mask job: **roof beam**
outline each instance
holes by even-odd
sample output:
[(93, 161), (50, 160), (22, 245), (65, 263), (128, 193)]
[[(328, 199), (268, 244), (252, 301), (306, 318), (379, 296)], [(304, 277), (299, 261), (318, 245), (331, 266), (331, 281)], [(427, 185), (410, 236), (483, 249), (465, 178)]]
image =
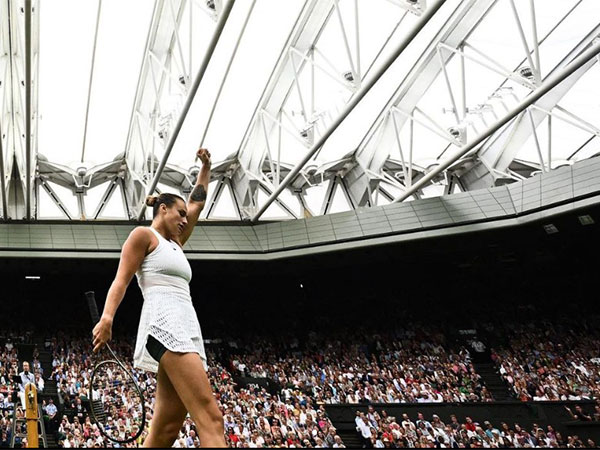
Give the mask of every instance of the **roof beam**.
[(290, 172), (269, 198), (265, 204), (261, 206), (257, 213), (253, 216), (252, 221), (256, 222), (276, 198), (298, 174), (315, 153), (317, 153), (324, 143), (338, 127), (348, 115), (372, 88), (381, 77), (425, 26), (433, 16), (441, 7), (445, 3), (444, 0), (437, 0), (432, 3), (421, 17), (415, 24), (377, 71), (352, 98), (343, 110), (339, 117), (331, 124), (323, 134), (312, 146), (302, 159)]
[(32, 75), (32, 59), (31, 55), (32, 45), (32, 0), (25, 0), (25, 34), (24, 38), (25, 52), (25, 197), (26, 219), (31, 221), (32, 215), (32, 209), (31, 205), (32, 195), (31, 181), (32, 179), (32, 150), (31, 145), (32, 101), (31, 97)]
[[(406, 122), (412, 120), (414, 110), (420, 100), (435, 81), (442, 71), (442, 65), (452, 58), (452, 54), (444, 54), (438, 53), (438, 45), (441, 41), (454, 48), (458, 47), (476, 27), (498, 0), (467, 0), (459, 5), (451, 15), (449, 19), (432, 40), (417, 62), (399, 85), (387, 103), (382, 109), (359, 144), (355, 153), (358, 160), (370, 159), (372, 152), (377, 151), (377, 147), (396, 147), (395, 128), (401, 130)], [(395, 107), (404, 114), (396, 115), (394, 122), (386, 121), (389, 114)], [(382, 134), (385, 141), (381, 142)]]
[(267, 83), (248, 126), (241, 144), (237, 152), (238, 157), (243, 157), (243, 152), (254, 126), (258, 126), (264, 110), (272, 116), (278, 116), (280, 110), (292, 87), (295, 74), (288, 69), (289, 53), (292, 48), (307, 51), (319, 37), (327, 20), (332, 12), (333, 6), (331, 1), (308, 0), (304, 6), (298, 17)]
[[(155, 190), (161, 175), (164, 169), (187, 114), (200, 84), (202, 80), (225, 25), (236, 0), (229, 0), (223, 8), (212, 37), (202, 62), (196, 75), (176, 124), (170, 136), (162, 159), (153, 178), (147, 191), (150, 196)], [(140, 221), (144, 219), (146, 208), (145, 203), (142, 203), (137, 219)]]
[(92, 89), (94, 72), (96, 55), (98, 35), (99, 28), (101, 15), (102, 5), (102, 0), (98, 0), (98, 5), (96, 17), (96, 22), (92, 52), (92, 56), (88, 86), (88, 91), (85, 116), (83, 137), (82, 140), (81, 163), (85, 162), (85, 153), (88, 127), (89, 111), (91, 100)]
[[(154, 89), (154, 101), (148, 105), (149, 113), (157, 109), (162, 91), (165, 81), (166, 74), (161, 72), (160, 82), (157, 86), (152, 67), (152, 58), (157, 58), (156, 54), (162, 55), (166, 55), (165, 67), (169, 65), (169, 60), (173, 52), (176, 37), (174, 29), (171, 33), (167, 48), (164, 48), (164, 44), (160, 38), (164, 32), (163, 27), (165, 4), (165, 0), (156, 0), (152, 16), (152, 20), (148, 34), (145, 47), (145, 53), (140, 70), (136, 91), (134, 103), (132, 108), (128, 132), (125, 147), (125, 157), (128, 158), (132, 149), (132, 141), (136, 126), (136, 115), (141, 113), (143, 106), (151, 96), (152, 92), (146, 92), (149, 74), (151, 75)], [(181, 3), (175, 22), (174, 27), (178, 26), (181, 20), (183, 12), (183, 3)], [(163, 63), (159, 59), (158, 63)]]
[(0, 117), (0, 194), (2, 201), (2, 218), (6, 219), (8, 215), (8, 211), (6, 193), (6, 181), (5, 177), (4, 156), (4, 150), (1, 137), (2, 133), (2, 121)]
[(566, 67), (554, 72), (535, 90), (508, 113), (488, 128), (485, 132), (481, 134), (468, 144), (459, 149), (451, 157), (439, 163), (441, 164), (428, 173), (410, 188), (406, 190), (403, 194), (394, 199), (394, 202), (400, 202), (406, 199), (415, 192), (453, 164), (480, 144), (486, 139), (547, 94), (553, 89), (566, 80), (573, 74), (588, 63), (600, 53), (600, 42), (595, 44), (593, 43)]
[[(561, 84), (548, 95), (536, 103), (537, 108), (532, 108), (530, 120), (516, 120), (505, 128), (490, 136), (490, 138), (477, 153), (479, 158), (480, 162), (461, 175), (462, 181), (468, 186), (469, 190), (493, 186), (498, 173), (505, 173), (521, 148), (548, 115), (558, 104), (561, 100), (597, 61), (593, 59), (585, 64), (565, 82)], [(592, 30), (554, 69), (552, 73), (558, 72), (562, 69), (571, 65), (573, 61), (585, 48), (589, 47), (600, 32), (600, 25)]]
[(17, 2), (6, 1), (2, 3), (6, 8), (5, 14), (6, 20), (6, 30), (4, 34), (7, 48), (7, 70), (5, 78), (8, 91), (5, 92), (5, 113), (9, 123), (5, 128), (7, 153), (5, 161), (5, 172), (8, 183), (6, 192), (9, 210), (15, 213), (11, 216), (10, 212), (5, 216), (17, 219), (27, 218), (27, 211), (25, 200), (26, 196), (25, 187), (25, 161), (26, 157), (25, 144), (25, 123), (26, 115), (24, 93), (25, 78), (24, 45), (23, 28), (20, 22), (21, 11)]
[[(11, 99), (11, 61), (9, 17), (10, 10), (6, 1), (0, 1), (0, 105), (0, 195), (2, 199), (2, 218), (6, 220), (9, 216), (7, 194), (7, 173), (10, 173), (9, 168), (9, 161), (12, 157), (12, 149), (9, 143), (9, 125), (11, 122), (11, 113), (10, 109)], [(6, 150), (6, 159), (4, 153)]]
[(119, 178), (115, 177), (109, 184), (98, 205), (93, 215), (93, 219), (96, 220), (102, 213), (104, 209), (110, 200), (119, 182)]
[[(500, 70), (495, 62), (486, 55), (479, 54), (477, 58), (464, 54), (463, 47), (467, 46), (475, 51), (466, 41), (498, 0), (484, 0), (475, 2), (469, 0), (462, 3), (438, 35), (432, 42), (427, 50), (398, 88), (396, 92), (374, 122), (358, 147), (356, 158), (363, 166), (377, 172), (377, 168), (371, 169), (371, 159), (383, 150), (395, 147), (393, 124), (399, 131), (406, 121), (410, 119), (409, 126), (415, 119), (413, 112), (431, 85), (443, 73), (445, 77), (457, 124), (456, 128), (460, 133), (458, 140), (440, 154), (433, 163), (437, 164), (442, 157), (447, 158), (446, 151), (452, 147), (460, 148), (465, 142), (467, 134), (462, 123), (468, 115), (477, 116), (487, 130), (487, 118), (491, 113), (497, 120), (498, 114), (494, 109), (477, 112), (477, 108), (466, 108), (464, 57), (468, 56), (477, 63), (531, 89), (535, 89), (535, 85), (509, 69)], [(460, 58), (462, 69), (462, 87), (458, 82), (456, 92), (462, 92), (463, 96), (462, 103), (456, 103), (447, 76), (445, 66), (454, 55)], [(497, 173), (487, 168), (494, 167), (494, 159), (490, 162), (477, 164), (468, 176), (475, 179), (483, 173), (486, 178), (502, 176), (505, 170), (501, 170)], [(539, 43), (544, 42), (579, 5), (581, 0), (569, 9), (563, 17), (544, 36)], [(465, 182), (467, 189), (477, 187), (463, 176), (464, 172), (472, 164), (470, 160), (461, 169), (461, 181)], [(395, 108), (401, 114), (394, 123), (386, 123), (386, 115)], [(528, 120), (521, 128), (528, 138), (531, 134), (531, 125)], [(578, 51), (571, 52), (571, 56), (564, 59), (568, 62), (583, 48), (580, 44)], [(534, 114), (535, 123), (539, 123), (538, 116), (543, 117), (542, 112)], [(488, 146), (496, 140), (493, 136), (485, 145)], [(527, 56), (515, 67), (519, 67), (527, 61)], [(517, 150), (522, 147), (522, 143), (512, 146)], [(513, 160), (506, 153), (508, 164)], [(440, 131), (447, 132), (432, 122)], [(472, 125), (476, 135), (480, 132)], [(467, 156), (472, 158), (475, 149)], [(506, 145), (505, 136), (500, 140)], [(482, 112), (487, 112), (488, 116), (484, 117)], [(496, 135), (506, 134), (502, 131)], [(508, 125), (512, 129), (516, 126)], [(591, 34), (597, 33), (596, 29)]]
[[(245, 32), (256, 3), (256, 0), (252, 0), (252, 2), (245, 19), (231, 55), (224, 73), (208, 117), (200, 142), (199, 146), (203, 147), (204, 142), (209, 129), (223, 89), (228, 77), (240, 44)], [(195, 162), (197, 162), (197, 158), (195, 158)]]
[[(251, 117), (231, 165), (232, 171), (231, 184), (243, 218), (250, 219), (256, 210), (258, 180), (263, 176), (263, 163), (268, 156), (270, 168), (280, 164), (279, 158), (275, 160), (269, 148), (280, 148), (280, 139), (275, 138), (278, 146), (270, 144), (271, 132), (277, 129), (281, 135), (281, 109), (294, 83), (296, 71), (290, 69), (291, 49), (298, 48), (305, 53), (320, 35), (333, 9), (332, 0), (307, 0), (302, 7), (288, 36)], [(306, 145), (295, 130), (289, 133), (302, 144)], [(252, 136), (259, 136), (264, 140), (264, 144), (257, 145)], [(279, 183), (279, 171), (278, 176), (272, 179), (273, 183)]]
[(73, 220), (73, 218), (70, 214), (66, 207), (63, 203), (60, 198), (48, 183), (45, 179), (41, 178), (39, 181), (40, 186), (43, 188), (54, 203), (69, 220)]

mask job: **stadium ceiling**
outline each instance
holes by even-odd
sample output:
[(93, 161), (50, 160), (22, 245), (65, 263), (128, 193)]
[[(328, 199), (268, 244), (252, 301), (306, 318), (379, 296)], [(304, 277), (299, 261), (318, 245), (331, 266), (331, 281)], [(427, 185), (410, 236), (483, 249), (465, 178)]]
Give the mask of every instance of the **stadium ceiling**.
[[(157, 192), (189, 193), (199, 168), (194, 155), (199, 145), (209, 148), (213, 156), (212, 181), (203, 219), (252, 220), (304, 218), (352, 209), (478, 189), (514, 182), (600, 153), (600, 67), (600, 2), (596, 0), (203, 0), (51, 0), (0, 0), (0, 217), (4, 220), (136, 220), (148, 218), (142, 201), (154, 185)], [(564, 76), (577, 60), (579, 68)], [(526, 101), (544, 92), (534, 103)]]

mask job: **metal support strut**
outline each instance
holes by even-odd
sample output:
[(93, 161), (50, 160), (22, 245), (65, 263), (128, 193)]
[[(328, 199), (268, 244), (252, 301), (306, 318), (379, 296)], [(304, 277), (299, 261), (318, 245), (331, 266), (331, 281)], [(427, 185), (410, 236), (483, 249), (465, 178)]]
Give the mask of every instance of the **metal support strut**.
[(355, 95), (346, 106), (340, 115), (314, 144), (298, 164), (294, 167), (252, 218), (252, 222), (256, 222), (267, 209), (292, 180), (297, 176), (305, 165), (322, 146), (344, 120), (383, 75), (429, 21), (446, 1), (444, 0), (437, 0), (431, 4), (420, 19), (393, 52), (385, 61), (373, 76)]
[[(164, 155), (158, 166), (157, 171), (147, 192), (150, 196), (155, 190), (166, 164), (190, 107), (208, 66), (235, 1), (236, 0), (229, 0), (223, 9), (215, 30), (196, 76), (190, 90), (184, 106), (167, 144)], [(137, 220), (142, 221), (145, 215), (146, 205), (142, 203)]]
[(455, 162), (475, 148), (486, 139), (505, 125), (515, 117), (521, 113), (566, 79), (581, 67), (593, 58), (600, 53), (600, 44), (592, 44), (589, 48), (582, 52), (580, 56), (574, 60), (565, 68), (549, 76), (538, 89), (534, 91), (507, 114), (493, 124), (483, 133), (478, 136), (469, 144), (457, 150), (457, 152), (434, 169), (428, 173), (410, 188), (402, 194), (395, 198), (393, 202), (401, 202), (416, 192), (441, 172), (449, 167)]

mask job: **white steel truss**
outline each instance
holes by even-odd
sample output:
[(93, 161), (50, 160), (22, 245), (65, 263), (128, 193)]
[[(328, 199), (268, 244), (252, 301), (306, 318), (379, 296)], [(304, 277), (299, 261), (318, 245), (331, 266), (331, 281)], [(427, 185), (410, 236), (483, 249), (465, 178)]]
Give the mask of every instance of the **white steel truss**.
[(1, 143), (0, 170), (2, 179), (0, 185), (2, 200), (2, 218), (14, 217), (21, 219), (30, 219), (35, 216), (36, 207), (35, 184), (35, 172), (37, 148), (37, 105), (39, 62), (39, 2), (30, 0), (15, 1), (5, 0), (0, 3), (0, 75), (0, 89), (1, 113), (0, 117)]
[[(127, 172), (125, 176), (125, 189), (128, 200), (128, 212), (130, 217), (137, 217), (140, 213), (150, 182), (154, 177), (159, 166), (156, 162), (156, 154), (162, 157), (189, 93), (193, 78), (194, 60), (197, 56), (196, 42), (192, 32), (195, 27), (212, 28), (222, 10), (222, 2), (218, 1), (201, 3), (189, 0), (157, 0), (141, 70), (134, 104), (131, 116), (124, 156), (127, 164)], [(179, 30), (182, 22), (187, 20), (193, 23), (187, 36), (182, 36)], [(187, 175), (182, 176), (183, 183), (178, 186), (182, 193), (189, 190), (191, 184)]]
[[(401, 163), (402, 170), (393, 174), (413, 196), (424, 195), (422, 190), (415, 191), (410, 187), (425, 173), (433, 171), (450, 155), (470, 141), (471, 136), (481, 135), (496, 121), (541, 85), (546, 77), (565, 68), (598, 38), (599, 25), (592, 26), (576, 45), (544, 74), (541, 68), (544, 61), (539, 48), (577, 8), (594, 6), (589, 2), (575, 2), (565, 15), (555, 18), (555, 22), (546, 35), (540, 38), (537, 33), (534, 1), (529, 2), (532, 24), (526, 28), (513, 0), (463, 1), (448, 23), (446, 30), (442, 30), (382, 111), (358, 149), (355, 156), (365, 166), (374, 160), (387, 161), (393, 158)], [(449, 169), (431, 179), (431, 184), (446, 187), (438, 193), (450, 193), (454, 187), (464, 190), (472, 190), (510, 182), (530, 176), (538, 170), (547, 171), (569, 161), (551, 161), (552, 121), (550, 117), (546, 152), (541, 149), (538, 136), (540, 125), (546, 118), (560, 114), (561, 119), (595, 136), (597, 127), (571, 113), (566, 113), (558, 103), (596, 63), (598, 59), (591, 59), (578, 70), (525, 113), (518, 116), (507, 126), (492, 135), (482, 144), (463, 157)], [(514, 68), (507, 68), (492, 55), (479, 50), (469, 39), (494, 8), (503, 4), (511, 10), (519, 35), (522, 58)], [(484, 102), (470, 103), (468, 80), (474, 79), (468, 70), (477, 67), (480, 78), (483, 69), (490, 75), (496, 75), (500, 81), (484, 98)], [(517, 160), (517, 154), (532, 135), (539, 160), (535, 162)], [(416, 155), (417, 149), (424, 145), (418, 140), (426, 134), (436, 136), (437, 145), (426, 155)], [(429, 103), (423, 100), (436, 82), (443, 87), (436, 93), (444, 93), (445, 97)], [(416, 137), (415, 129), (420, 129), (420, 135)], [(533, 34), (526, 40), (525, 32)], [(526, 42), (534, 42), (531, 49)], [(454, 75), (449, 75), (451, 67)]]
[[(275, 190), (300, 158), (318, 139), (339, 115), (341, 110), (361, 87), (364, 79), (370, 75), (375, 64), (379, 62), (392, 37), (402, 36), (427, 7), (424, 1), (394, 1), (391, 13), (395, 15), (392, 26), (377, 42), (370, 42), (369, 56), (360, 51), (367, 46), (363, 41), (366, 31), (361, 29), (359, 17), (361, 8), (376, 8), (386, 1), (378, 0), (368, 5), (357, 0), (313, 0), (307, 2), (257, 107), (237, 155), (234, 193), (237, 197), (243, 218), (253, 217), (260, 206), (257, 201), (257, 187), (264, 184)], [(287, 210), (296, 210), (295, 218), (315, 215), (304, 199), (308, 189), (320, 180), (336, 176), (341, 168), (336, 164), (320, 165), (318, 150), (305, 168), (290, 183), (289, 190), (301, 208), (288, 206)], [(338, 92), (333, 96), (323, 96), (323, 90)], [(365, 206), (359, 200), (356, 206)]]
[[(141, 203), (145, 197), (149, 182), (156, 172), (159, 160), (178, 117), (189, 90), (192, 71), (199, 64), (206, 39), (193, 35), (193, 29), (202, 29), (209, 37), (223, 7), (223, 1), (175, 0), (156, 0), (130, 121), (129, 131), (123, 152), (109, 162), (90, 167), (85, 164), (85, 131), (81, 156), (81, 166), (75, 169), (63, 164), (54, 163), (41, 156), (37, 162), (36, 104), (37, 88), (36, 80), (39, 42), (39, 13), (36, 9), (37, 2), (33, 2), (31, 20), (31, 38), (25, 38), (25, 1), (4, 0), (0, 4), (2, 58), (0, 68), (4, 76), (0, 85), (2, 100), (2, 155), (0, 162), (2, 173), (2, 218), (37, 219), (35, 207), (40, 191), (47, 193), (66, 218), (84, 220), (98, 218), (118, 186), (123, 194), (122, 199), (127, 218), (136, 218)], [(190, 175), (177, 167), (167, 166), (160, 183), (189, 193)], [(61, 196), (52, 186), (60, 186), (69, 190), (77, 199), (77, 214), (70, 212)], [(104, 184), (105, 191), (97, 205), (86, 205), (88, 190)], [(33, 71), (31, 90), (27, 93), (25, 77), (28, 69)], [(31, 42), (31, 67), (27, 68), (25, 51), (29, 46)], [(89, 106), (94, 66), (92, 62), (86, 112)], [(102, 0), (98, 0), (96, 31), (97, 38)], [(178, 32), (184, 20), (190, 33), (183, 36)], [(30, 140), (26, 139), (26, 130), (30, 128)], [(32, 118), (29, 125), (25, 119), (29, 114)], [(27, 192), (33, 205), (29, 206)], [(28, 104), (26, 95), (32, 99)], [(31, 177), (31, 186), (26, 182)]]
[[(365, 117), (368, 129), (357, 142), (338, 150), (326, 145), (332, 129), (347, 118), (348, 106), (361, 94), (393, 49), (438, 2), (421, 0), (305, 0), (252, 114), (244, 118), (245, 134), (227, 158), (213, 162), (213, 178), (203, 219), (220, 218), (218, 204), (231, 201), (232, 218), (257, 220), (268, 210), (268, 217), (301, 218), (350, 209), (509, 183), (597, 154), (600, 119), (577, 108), (579, 103), (568, 99), (583, 83), (590, 90), (590, 76), (600, 75), (598, 58), (592, 58), (493, 133), (489, 131), (558, 74), (565, 73), (578, 58), (600, 45), (597, 0), (566, 0), (562, 2), (535, 0), (448, 0), (436, 15), (443, 18), (393, 88), (380, 98), (375, 113)], [(122, 202), (125, 220), (147, 219), (142, 202), (150, 190), (171, 189), (188, 196), (199, 169), (195, 162), (185, 168), (169, 163), (170, 150), (194, 93), (194, 79), (210, 39), (228, 3), (224, 0), (155, 0), (125, 141), (119, 153), (91, 166), (87, 163), (86, 142), (87, 120), (95, 68), (93, 63), (103, 0), (94, 1), (97, 13), (80, 167), (54, 162), (38, 154), (39, 28), (45, 5), (36, 0), (0, 0), (0, 218), (4, 220), (39, 220), (40, 199), (51, 202), (64, 219), (101, 220), (110, 202)], [(220, 83), (199, 142), (203, 144), (248, 23), (254, 20), (252, 0)], [(499, 52), (501, 40), (487, 33), (495, 17), (502, 17), (508, 52)], [(380, 18), (380, 30), (369, 29), (364, 25), (365, 17)], [(569, 46), (557, 46), (564, 29), (572, 30)], [(572, 143), (560, 137), (565, 131), (573, 132)]]

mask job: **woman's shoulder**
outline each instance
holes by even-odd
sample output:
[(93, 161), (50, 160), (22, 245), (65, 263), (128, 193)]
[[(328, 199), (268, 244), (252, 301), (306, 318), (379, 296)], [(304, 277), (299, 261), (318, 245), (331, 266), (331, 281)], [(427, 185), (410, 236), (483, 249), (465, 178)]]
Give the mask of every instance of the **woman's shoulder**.
[(130, 238), (141, 240), (145, 239), (149, 239), (154, 236), (154, 234), (150, 228), (151, 227), (141, 226), (137, 226), (130, 232), (129, 237)]
[(131, 231), (127, 240), (133, 245), (143, 247), (150, 251), (154, 249), (159, 243), (158, 239), (149, 227), (137, 226)]

